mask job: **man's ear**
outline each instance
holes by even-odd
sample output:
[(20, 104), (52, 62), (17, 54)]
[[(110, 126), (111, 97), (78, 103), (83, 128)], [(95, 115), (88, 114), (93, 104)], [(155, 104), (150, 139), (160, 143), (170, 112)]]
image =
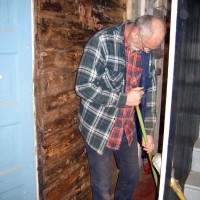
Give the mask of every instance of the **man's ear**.
[(133, 39), (135, 43), (139, 43), (140, 41), (140, 31), (138, 27), (134, 27), (131, 33), (132, 39)]
[(139, 33), (135, 32), (132, 32), (132, 37), (135, 44), (141, 43), (140, 42), (140, 37)]

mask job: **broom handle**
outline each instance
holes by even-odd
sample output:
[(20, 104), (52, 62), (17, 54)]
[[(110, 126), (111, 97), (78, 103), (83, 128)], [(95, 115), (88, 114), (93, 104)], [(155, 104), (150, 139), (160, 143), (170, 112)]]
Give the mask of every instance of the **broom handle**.
[[(148, 140), (146, 132), (144, 125), (144, 124), (140, 110), (139, 106), (137, 104), (136, 109), (136, 110), (138, 117), (142, 132), (145, 144), (148, 144)], [(157, 174), (154, 168), (152, 161), (152, 154), (150, 153), (148, 153), (148, 155), (152, 171), (156, 187), (158, 186), (158, 179)]]

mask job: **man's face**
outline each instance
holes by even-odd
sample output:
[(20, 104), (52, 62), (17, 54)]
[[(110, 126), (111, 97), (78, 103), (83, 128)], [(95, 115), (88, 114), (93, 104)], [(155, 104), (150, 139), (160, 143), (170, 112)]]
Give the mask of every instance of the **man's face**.
[(141, 51), (141, 49), (137, 47), (136, 46), (132, 41), (130, 44), (130, 47), (133, 52), (136, 51)]
[(142, 35), (140, 30), (138, 29), (134, 31), (133, 30), (130, 38), (129, 36), (129, 46), (132, 50), (133, 51), (142, 51), (148, 53), (159, 48), (164, 38), (165, 34), (165, 28), (161, 21), (157, 19), (154, 19), (152, 22), (152, 29), (150, 33), (146, 32), (146, 34), (144, 35)]
[(140, 34), (141, 46), (141, 50), (147, 53), (151, 52), (159, 48), (160, 44), (161, 44), (163, 39), (162, 37), (158, 37), (156, 38), (152, 36), (151, 38), (146, 39), (142, 39), (141, 35)]

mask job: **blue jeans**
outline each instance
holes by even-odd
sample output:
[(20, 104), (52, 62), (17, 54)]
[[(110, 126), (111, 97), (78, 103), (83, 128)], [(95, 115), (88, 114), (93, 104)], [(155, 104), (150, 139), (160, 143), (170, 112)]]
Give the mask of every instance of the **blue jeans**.
[(89, 165), (92, 191), (93, 196), (93, 200), (111, 200), (112, 181), (113, 169), (113, 154), (114, 154), (119, 171), (117, 183), (114, 196), (114, 200), (133, 200), (133, 195), (139, 179), (139, 175), (138, 152), (137, 140), (136, 135), (130, 147), (128, 144), (125, 134), (123, 134), (122, 142), (121, 145), (120, 150), (112, 150), (107, 147), (103, 155), (100, 155), (86, 144), (86, 148), (88, 156)]

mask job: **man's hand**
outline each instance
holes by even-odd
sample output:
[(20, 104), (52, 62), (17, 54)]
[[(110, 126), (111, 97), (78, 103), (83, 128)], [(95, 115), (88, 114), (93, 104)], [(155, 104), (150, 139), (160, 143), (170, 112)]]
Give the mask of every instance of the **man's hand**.
[(145, 145), (144, 138), (142, 138), (142, 145), (145, 151), (147, 151), (147, 153), (151, 153), (152, 152), (154, 148), (154, 144), (153, 137), (151, 135), (147, 135), (148, 142), (147, 146), (146, 143)]
[(135, 106), (140, 104), (141, 100), (142, 97), (144, 93), (143, 88), (144, 87), (137, 87), (131, 90), (127, 93), (127, 100), (126, 105), (131, 106)]

